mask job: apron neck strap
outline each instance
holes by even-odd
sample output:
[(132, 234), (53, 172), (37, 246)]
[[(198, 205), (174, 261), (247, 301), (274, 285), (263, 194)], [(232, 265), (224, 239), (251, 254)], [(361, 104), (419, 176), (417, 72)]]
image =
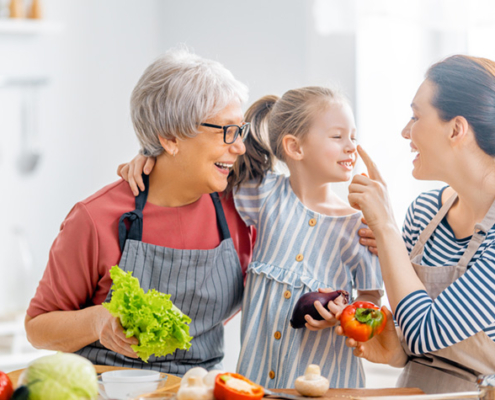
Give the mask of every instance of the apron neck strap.
[(222, 241), (231, 237), (230, 233), (224, 212), (218, 193), (215, 192), (210, 194), (215, 208), (217, 221), (220, 230), (221, 236)]
[[(119, 242), (122, 253), (127, 239), (140, 241), (142, 240), (143, 224), (143, 210), (147, 201), (149, 186), (149, 175), (143, 174), (142, 176), (145, 188), (135, 199), (135, 210), (122, 215), (119, 221), (118, 231), (119, 233)], [(214, 204), (218, 226), (221, 234), (221, 241), (231, 237), (230, 233), (221, 202), (218, 193), (211, 193), (210, 195)]]
[(476, 224), (473, 235), (468, 245), (468, 247), (459, 261), (457, 268), (466, 269), (473, 256), (475, 255), (479, 247), (486, 237), (487, 234), (492, 227), (495, 223), (495, 200), (491, 206), (481, 223)]
[[(147, 201), (149, 186), (149, 176), (143, 173), (142, 176), (145, 189), (139, 193), (139, 194), (135, 199), (135, 210), (122, 215), (119, 221), (118, 231), (119, 235), (119, 243), (122, 252), (124, 249), (126, 240), (128, 239), (142, 241), (143, 223), (143, 210)], [(127, 228), (126, 219), (129, 223)]]
[(419, 254), (422, 254), (425, 245), (427, 241), (431, 236), (457, 199), (457, 193), (454, 193), (443, 205), (427, 226), (421, 233), (415, 245), (410, 254), (410, 258), (413, 259)]

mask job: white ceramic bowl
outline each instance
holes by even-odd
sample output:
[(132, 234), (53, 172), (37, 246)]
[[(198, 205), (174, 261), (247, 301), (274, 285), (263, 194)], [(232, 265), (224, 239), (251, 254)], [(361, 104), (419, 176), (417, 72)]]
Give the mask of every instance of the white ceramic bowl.
[(158, 380), (160, 377), (160, 372), (152, 370), (142, 370), (135, 369), (131, 370), (118, 370), (105, 372), (101, 374), (102, 382), (146, 382)]
[(160, 373), (155, 371), (143, 370), (119, 370), (115, 371), (110, 371), (102, 374), (98, 377), (99, 391), (101, 396), (105, 399), (109, 399), (128, 400), (128, 394), (133, 392), (148, 393), (156, 390), (163, 386), (167, 378), (166, 374)]

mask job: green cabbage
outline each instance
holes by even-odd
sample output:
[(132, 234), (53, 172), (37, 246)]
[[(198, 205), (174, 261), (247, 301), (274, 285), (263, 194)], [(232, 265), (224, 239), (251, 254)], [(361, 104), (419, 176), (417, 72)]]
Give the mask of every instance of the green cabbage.
[(158, 358), (172, 353), (177, 349), (188, 350), (191, 346), (190, 342), (192, 338), (189, 334), (189, 325), (191, 319), (180, 311), (169, 299), (170, 295), (161, 293), (152, 288), (146, 294), (140, 286), (138, 279), (132, 276), (132, 272), (126, 273), (117, 266), (113, 266), (109, 272), (113, 281), (113, 290), (111, 302), (102, 304), (113, 316), (119, 318), (127, 337), (135, 336), (140, 343), (131, 347), (145, 363), (153, 353)]
[(77, 400), (96, 399), (98, 395), (98, 391), (97, 376), (93, 364), (85, 358), (75, 354), (59, 352), (55, 354), (41, 357), (31, 362), (21, 376), (19, 381), (19, 385), (28, 385), (29, 389), (29, 400)]

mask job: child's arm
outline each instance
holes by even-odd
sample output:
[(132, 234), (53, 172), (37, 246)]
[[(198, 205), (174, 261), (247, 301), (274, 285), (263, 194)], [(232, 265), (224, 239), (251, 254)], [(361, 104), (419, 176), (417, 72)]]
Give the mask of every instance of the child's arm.
[(144, 184), (142, 179), (142, 175), (143, 171), (146, 175), (150, 174), (155, 164), (156, 158), (154, 157), (148, 157), (138, 154), (135, 158), (128, 163), (120, 164), (117, 170), (117, 174), (123, 179), (128, 182), (131, 189), (134, 195), (136, 196), (139, 194), (139, 190), (144, 191)]
[(357, 301), (365, 301), (370, 302), (378, 306), (382, 305), (381, 304), (381, 295), (379, 290), (371, 290), (367, 291), (359, 290), (357, 292), (358, 297), (354, 300)]

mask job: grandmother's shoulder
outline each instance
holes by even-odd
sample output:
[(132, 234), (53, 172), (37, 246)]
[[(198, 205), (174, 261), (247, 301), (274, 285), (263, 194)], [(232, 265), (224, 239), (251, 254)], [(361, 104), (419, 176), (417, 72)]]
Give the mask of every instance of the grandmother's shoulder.
[(128, 183), (122, 179), (120, 179), (103, 187), (88, 197), (84, 199), (79, 202), (85, 205), (90, 205), (102, 201), (106, 202), (110, 200), (127, 200), (127, 202), (129, 198), (134, 199), (134, 196), (130, 188)]

